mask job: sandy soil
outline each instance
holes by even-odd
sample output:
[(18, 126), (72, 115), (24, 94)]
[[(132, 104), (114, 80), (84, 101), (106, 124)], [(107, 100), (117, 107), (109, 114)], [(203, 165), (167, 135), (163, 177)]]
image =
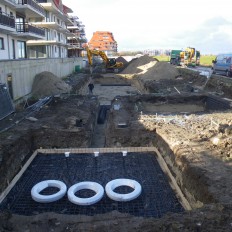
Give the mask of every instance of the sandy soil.
[[(199, 114), (205, 108), (204, 103), (205, 96), (209, 93), (225, 98), (232, 98), (232, 79), (214, 76), (208, 80), (204, 77), (188, 70), (178, 70), (172, 66), (161, 65), (165, 66), (165, 70), (150, 70), (151, 76), (138, 75), (139, 62), (132, 67), (126, 66), (131, 73), (135, 67), (135, 75), (115, 75), (109, 74), (97, 75), (93, 78), (95, 86), (93, 95), (88, 95), (87, 85), (90, 77), (86, 74), (78, 74), (70, 76), (64, 81), (73, 87), (70, 93), (55, 97), (49, 104), (43, 106), (27, 115), (20, 106), (18, 112), (0, 122), (1, 131), (0, 136), (0, 192), (4, 191), (8, 184), (17, 173), (36, 148), (48, 148), (89, 147), (93, 146), (93, 137), (96, 132), (98, 139), (94, 141), (101, 141), (100, 135), (105, 137), (105, 147), (141, 146), (156, 146), (165, 160), (182, 191), (194, 210), (178, 214), (168, 214), (159, 219), (147, 218), (139, 218), (114, 212), (104, 215), (96, 215), (92, 217), (75, 215), (71, 216), (48, 213), (29, 217), (11, 214), (10, 210), (0, 212), (0, 231), (141, 231), (232, 231), (232, 193), (231, 189), (232, 181), (231, 177), (232, 173), (232, 111), (209, 111)], [(120, 105), (120, 109), (115, 111), (112, 107), (107, 116), (107, 123), (97, 130), (96, 120), (99, 107), (102, 104)], [(83, 119), (83, 126), (77, 128), (76, 124), (79, 119)], [(118, 123), (127, 123), (127, 128), (118, 128)], [(4, 131), (6, 125), (12, 125), (11, 129)], [(174, 75), (167, 76), (170, 71)], [(180, 75), (176, 75), (177, 70)]]

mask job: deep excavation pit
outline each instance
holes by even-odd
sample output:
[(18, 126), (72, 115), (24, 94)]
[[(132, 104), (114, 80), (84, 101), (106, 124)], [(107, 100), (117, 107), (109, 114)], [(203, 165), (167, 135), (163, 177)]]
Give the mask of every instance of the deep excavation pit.
[[(53, 99), (51, 103), (33, 115), (39, 121), (24, 120), (5, 133), (0, 134), (0, 156), (0, 189), (3, 194), (0, 199), (4, 200), (7, 186), (19, 171), (25, 169), (25, 172), (1, 205), (1, 209), (5, 208), (0, 216), (10, 223), (0, 225), (9, 229), (12, 222), (21, 226), (21, 231), (31, 228), (35, 232), (34, 226), (42, 228), (46, 231), (54, 227), (55, 232), (66, 228), (85, 231), (123, 230), (144, 231), (157, 228), (157, 231), (198, 231), (203, 228), (207, 231), (219, 231), (224, 227), (226, 232), (231, 230), (231, 179), (230, 154), (231, 148), (230, 133), (230, 126), (232, 114), (229, 110), (231, 106), (230, 102), (215, 96), (190, 92), (182, 93), (182, 88), (180, 95), (173, 87), (170, 95), (164, 95), (165, 91), (159, 90), (160, 94), (137, 94), (130, 89), (127, 96), (118, 96), (110, 101), (110, 107), (107, 111), (106, 119), (103, 124), (97, 124), (101, 106), (101, 99), (106, 100), (100, 97), (101, 87), (109, 88), (111, 93), (114, 86), (95, 85), (94, 92), (97, 96), (85, 96), (65, 95)], [(170, 190), (159, 191), (156, 187), (152, 190), (151, 197), (145, 194), (140, 196), (138, 204), (116, 204), (105, 197), (100, 203), (101, 207), (86, 207), (82, 208), (74, 207), (68, 202), (66, 197), (55, 205), (51, 205), (46, 210), (44, 205), (33, 202), (29, 194), (32, 186), (42, 178), (60, 178), (69, 184), (87, 179), (99, 181), (103, 186), (109, 180), (123, 176), (130, 178), (138, 178), (143, 186), (143, 180), (152, 181), (154, 177), (162, 177), (154, 173), (160, 166), (149, 168), (151, 174), (147, 172), (148, 166), (158, 161), (162, 165), (167, 165), (169, 169), (163, 169), (164, 175), (161, 181)], [(79, 154), (71, 150), (71, 162), (66, 162), (64, 152), (71, 149), (92, 147), (96, 147), (93, 141), (99, 125), (104, 136), (104, 147), (111, 149), (100, 153), (99, 158), (101, 166), (93, 156), (93, 150)], [(172, 174), (174, 181), (179, 187), (192, 210), (188, 211), (181, 209), (177, 214), (176, 210), (183, 203), (177, 193), (171, 196), (169, 183), (173, 183), (168, 173)], [(41, 148), (47, 149), (45, 154), (38, 155), (28, 168), (22, 168), (35, 150)], [(173, 204), (164, 200), (162, 196), (173, 199), (174, 209), (165, 211), (162, 206), (157, 208), (159, 201), (169, 206)], [(150, 152), (133, 151), (137, 148), (157, 148), (156, 152)], [(126, 148), (129, 152), (127, 157), (131, 162), (123, 162), (123, 157), (121, 153)], [(27, 217), (16, 215), (22, 211), (34, 216)], [(79, 173), (76, 167), (82, 167), (83, 172)], [(157, 191), (159, 197), (153, 200)], [(61, 148), (65, 148), (61, 153), (57, 150)], [(151, 207), (146, 207), (147, 199)], [(70, 213), (80, 217), (70, 217)], [(145, 187), (144, 194), (150, 191)], [(72, 175), (67, 173), (70, 167)], [(158, 153), (163, 160), (159, 161)], [(80, 156), (75, 161), (74, 156)], [(19, 201), (20, 208), (16, 209)], [(124, 164), (128, 168), (121, 168)], [(155, 216), (160, 219), (154, 221)], [(48, 172), (49, 168), (54, 171)]]
[[(192, 96), (181, 96), (159, 97), (148, 95), (140, 95), (138, 96), (119, 97), (113, 101), (110, 110), (109, 106), (100, 106), (98, 111), (91, 110), (88, 118), (89, 124), (85, 123), (86, 117), (83, 116), (79, 118), (85, 118), (83, 125), (75, 125), (77, 118), (70, 118), (59, 130), (53, 131), (52, 124), (44, 126), (42, 129), (36, 129), (20, 138), (18, 145), (14, 144), (15, 151), (23, 162), (14, 163), (12, 170), (8, 169), (9, 176), (8, 181), (11, 179), (10, 173), (14, 173), (24, 162), (26, 154), (30, 153), (36, 147), (38, 148), (85, 147), (90, 145), (92, 136), (89, 127), (93, 128), (95, 123), (103, 124), (108, 123), (105, 133), (106, 147), (146, 147), (152, 144), (157, 147), (166, 160), (172, 173), (176, 177), (176, 181), (181, 185), (183, 191), (192, 207), (194, 208), (202, 206), (203, 204), (215, 202), (218, 200), (210, 193), (205, 178), (199, 178), (200, 172), (189, 166), (188, 161), (183, 159), (181, 166), (177, 167), (175, 157), (173, 152), (166, 141), (154, 130), (150, 131), (141, 124), (142, 121), (153, 120), (159, 123), (166, 121), (167, 124), (184, 124), (184, 118), (188, 117), (193, 114), (197, 117), (201, 117), (204, 111), (212, 107), (212, 98), (205, 96), (198, 95)], [(11, 209), (13, 213), (20, 214), (24, 211), (20, 207), (33, 204), (29, 193), (32, 186), (43, 179), (52, 179), (56, 176), (62, 176), (67, 182), (69, 177), (61, 173), (68, 173), (70, 170), (64, 170), (58, 175), (55, 170), (62, 170), (67, 168), (65, 163), (58, 166), (54, 167), (54, 171), (48, 169), (54, 166), (47, 161), (40, 161), (40, 166), (36, 166), (35, 170), (27, 171), (30, 173), (35, 173), (35, 178), (27, 188), (23, 187), (23, 191), (16, 186), (13, 192), (5, 202), (2, 207), (4, 209), (11, 204), (12, 199), (14, 199)], [(151, 170), (151, 173), (145, 173), (148, 177), (160, 175), (156, 173), (152, 174), (152, 167), (148, 168), (148, 163), (143, 165), (141, 160), (146, 160), (142, 154), (136, 154), (144, 158), (135, 162), (132, 166), (136, 167), (135, 172), (131, 177), (140, 170), (143, 174), (147, 169)], [(96, 99), (92, 98), (90, 99), (80, 99), (79, 103), (69, 102), (71, 110), (73, 104), (79, 104), (79, 112), (83, 101), (91, 105), (96, 105)], [(138, 214), (131, 213), (135, 216), (149, 216), (158, 217), (162, 216), (159, 212), (141, 214), (144, 203), (142, 208), (135, 210)], [(20, 206), (17, 205), (15, 198), (17, 192), (22, 192), (21, 199), (27, 195), (28, 201)], [(84, 175), (94, 180), (95, 171), (89, 177), (88, 174), (91, 169), (95, 170), (96, 167), (90, 165), (90, 170)], [(27, 209), (31, 209), (25, 212), (26, 215), (32, 215), (35, 204)], [(83, 165), (77, 160), (74, 168), (68, 167), (74, 172), (75, 166)], [(40, 176), (39, 174), (44, 167), (48, 172)], [(56, 212), (62, 214), (63, 203)], [(55, 107), (49, 110), (53, 112), (56, 112), (56, 101), (53, 103)], [(106, 110), (109, 110), (109, 117), (107, 122), (103, 120), (106, 120)], [(78, 136), (82, 137), (81, 141), (74, 137), (78, 130)], [(60, 155), (60, 160), (65, 160), (64, 155)], [(53, 207), (49, 206), (48, 211), (54, 211)], [(92, 163), (92, 161), (85, 161), (84, 165)], [(108, 211), (100, 210), (96, 212), (106, 213)], [(107, 161), (99, 168), (104, 168)], [(116, 176), (120, 177), (121, 173), (115, 173)], [(140, 181), (146, 180), (141, 175)], [(62, 102), (66, 104), (67, 99), (63, 99)], [(40, 212), (47, 211), (42, 207)], [(130, 210), (126, 211), (124, 209), (123, 213), (131, 212)], [(83, 159), (89, 156), (79, 156)], [(113, 170), (110, 166), (106, 170)], [(81, 179), (79, 176), (74, 182)], [(105, 184), (104, 179), (99, 181)], [(12, 150), (7, 151), (12, 155)], [(55, 155), (51, 160), (56, 160)], [(42, 167), (47, 162), (48, 166)], [(7, 185), (2, 182), (2, 187)], [(121, 167), (115, 167), (116, 171)], [(25, 186), (25, 184), (19, 184), (19, 186)], [(123, 124), (127, 127), (118, 126)], [(102, 173), (103, 176), (110, 174)], [(75, 211), (70, 210), (68, 214)], [(118, 109), (115, 104), (120, 106)], [(64, 129), (68, 127), (69, 131)], [(32, 174), (24, 174), (27, 176)], [(147, 211), (151, 212), (151, 208)], [(130, 160), (128, 164), (130, 167)], [(84, 168), (79, 175), (83, 172)], [(75, 163), (74, 161), (69, 163)]]

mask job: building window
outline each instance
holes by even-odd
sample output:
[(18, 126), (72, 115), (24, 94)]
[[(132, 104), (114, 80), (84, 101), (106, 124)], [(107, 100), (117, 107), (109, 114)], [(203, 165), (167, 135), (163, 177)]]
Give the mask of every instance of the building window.
[(29, 46), (28, 49), (28, 57), (31, 58), (46, 58), (47, 56), (46, 50), (46, 46)]
[(4, 50), (4, 38), (0, 37), (0, 50)]
[(23, 59), (21, 58), (26, 58), (26, 42), (24, 41), (17, 41), (18, 49), (18, 58), (21, 59), (19, 58)]

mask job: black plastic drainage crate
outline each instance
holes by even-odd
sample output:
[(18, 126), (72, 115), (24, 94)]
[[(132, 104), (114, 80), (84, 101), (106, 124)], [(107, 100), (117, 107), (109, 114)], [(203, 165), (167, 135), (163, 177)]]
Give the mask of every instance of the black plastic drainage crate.
[(210, 95), (210, 96), (207, 97), (206, 104), (206, 109), (209, 110), (227, 110), (232, 108), (232, 104), (231, 101), (229, 101), (219, 97)]
[[(99, 154), (98, 158), (91, 154), (70, 154), (67, 159), (64, 154), (45, 155), (39, 154), (36, 157), (4, 200), (0, 206), (0, 210), (8, 210), (13, 213), (23, 215), (34, 215), (46, 212), (53, 212), (63, 214), (88, 215), (94, 215), (108, 213), (116, 210), (122, 213), (127, 213), (134, 216), (151, 217), (159, 218), (169, 212), (177, 213), (185, 211), (169, 184), (168, 177), (164, 174), (157, 161), (154, 153), (144, 152), (138, 153), (128, 152), (126, 157), (120, 153), (109, 153)], [(142, 193), (138, 198), (128, 202), (117, 202), (110, 199), (105, 193), (103, 198), (96, 204), (88, 206), (79, 206), (74, 204), (69, 201), (66, 194), (62, 199), (55, 202), (45, 204), (36, 202), (31, 198), (31, 190), (34, 185), (44, 180), (53, 179), (62, 181), (66, 184), (68, 188), (79, 182), (86, 181), (93, 181), (99, 183), (104, 187), (109, 181), (120, 178), (128, 178), (138, 181), (142, 187)], [(119, 193), (127, 193), (133, 191), (129, 187), (123, 186), (114, 190)], [(81, 190), (78, 194), (79, 197), (90, 197), (88, 190)], [(45, 194), (52, 194), (54, 190), (48, 188)]]

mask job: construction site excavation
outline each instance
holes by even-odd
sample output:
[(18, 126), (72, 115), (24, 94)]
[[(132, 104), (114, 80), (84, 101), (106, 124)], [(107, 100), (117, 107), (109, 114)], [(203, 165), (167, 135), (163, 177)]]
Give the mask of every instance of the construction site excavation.
[[(13, 113), (0, 120), (0, 231), (212, 231), (232, 231), (232, 225), (232, 79), (210, 73), (210, 77), (200, 72), (162, 62), (148, 56), (142, 56), (127, 62), (121, 57), (117, 60), (124, 63), (123, 68), (119, 68), (118, 73), (102, 73), (96, 68), (90, 72), (88, 67), (61, 80), (51, 73), (47, 72), (40, 73), (35, 77), (31, 97), (21, 102)], [(90, 82), (94, 84), (93, 92), (89, 92), (88, 86)]]

